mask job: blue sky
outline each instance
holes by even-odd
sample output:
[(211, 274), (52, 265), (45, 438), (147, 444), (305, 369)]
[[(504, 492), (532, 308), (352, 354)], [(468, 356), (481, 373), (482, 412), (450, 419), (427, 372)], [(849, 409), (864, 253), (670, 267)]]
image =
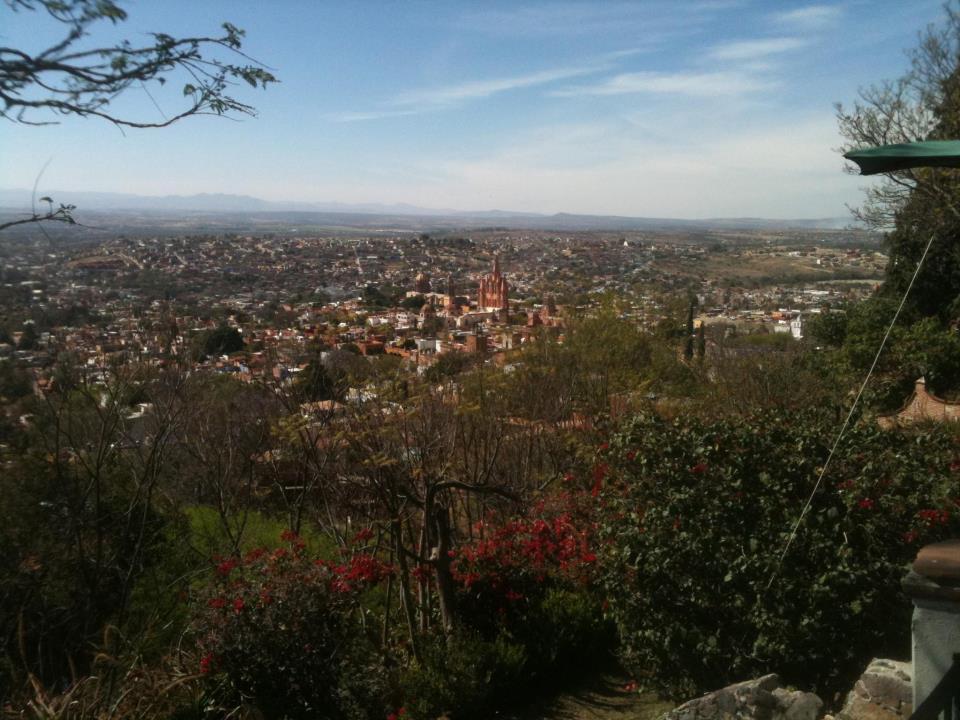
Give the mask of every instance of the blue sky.
[[(257, 119), (192, 118), (166, 129), (122, 132), (96, 119), (64, 118), (58, 126), (39, 127), (0, 123), (0, 188), (28, 187), (49, 159), (40, 188), (166, 194), (219, 192), (311, 201), (410, 203), (426, 207), (610, 214), (667, 217), (835, 217), (860, 200), (863, 181), (843, 174), (833, 103), (853, 101), (859, 87), (902, 74), (919, 31), (941, 17), (941, 0), (847, 0), (821, 3), (736, 0), (646, 0), (634, 2), (337, 2), (224, 0), (141, 0), (124, 3), (130, 18), (116, 27), (96, 26), (94, 39), (128, 37), (137, 42), (149, 31), (213, 35), (226, 20), (247, 30), (244, 50), (271, 67), (282, 82), (265, 91), (240, 89), (237, 97), (258, 107)], [(15, 12), (0, 8), (0, 44), (36, 51), (60, 29), (37, 13)], [(132, 89), (113, 106), (117, 112), (153, 121), (177, 110), (180, 81), (165, 88)]]

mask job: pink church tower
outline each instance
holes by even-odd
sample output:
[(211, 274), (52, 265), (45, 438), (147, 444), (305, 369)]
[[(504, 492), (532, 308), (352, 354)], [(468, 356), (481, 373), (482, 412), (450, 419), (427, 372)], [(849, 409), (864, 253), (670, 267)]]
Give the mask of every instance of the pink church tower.
[(509, 311), (508, 295), (509, 287), (505, 276), (501, 273), (499, 255), (495, 255), (492, 272), (488, 275), (481, 278), (479, 283), (478, 300), (478, 310), (496, 310)]

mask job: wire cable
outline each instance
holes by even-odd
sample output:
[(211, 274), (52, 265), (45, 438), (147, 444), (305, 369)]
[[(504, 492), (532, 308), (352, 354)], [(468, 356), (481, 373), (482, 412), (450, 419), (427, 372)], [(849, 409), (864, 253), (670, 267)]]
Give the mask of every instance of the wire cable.
[(779, 573), (780, 567), (790, 548), (820, 486), (832, 459), (846, 430), (849, 425), (864, 391), (878, 363), (879, 359), (923, 265), (934, 239), (936, 235), (931, 235), (926, 245), (916, 268), (896, 311), (887, 329), (869, 370), (861, 385), (852, 405), (840, 430), (821, 469), (814, 487), (809, 496), (793, 528), (771, 576), (766, 586), (769, 589)]

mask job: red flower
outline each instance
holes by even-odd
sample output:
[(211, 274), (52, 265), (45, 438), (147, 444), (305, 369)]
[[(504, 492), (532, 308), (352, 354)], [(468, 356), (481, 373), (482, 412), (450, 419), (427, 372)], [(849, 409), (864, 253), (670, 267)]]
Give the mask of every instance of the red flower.
[(634, 461), (637, 455), (637, 450), (631, 450), (626, 453), (626, 459), (629, 461)]
[(261, 558), (266, 554), (266, 550), (263, 548), (255, 548), (247, 553), (244, 559), (247, 562), (253, 562)]
[(598, 447), (598, 451), (601, 452), (606, 452), (609, 448), (609, 443), (607, 442), (602, 442)]
[(950, 471), (955, 472), (960, 472), (960, 458), (955, 458), (951, 463), (949, 467)]
[(939, 524), (947, 524), (950, 518), (950, 514), (948, 510), (925, 509), (917, 512), (917, 517), (925, 522), (929, 528)]
[(594, 483), (591, 490), (591, 494), (594, 498), (598, 496), (602, 487), (602, 483), (607, 474), (609, 467), (607, 463), (598, 463), (593, 470), (593, 475)]
[(220, 563), (216, 569), (217, 573), (224, 577), (228, 576), (237, 565), (237, 559), (231, 558)]
[(202, 657), (199, 664), (199, 670), (201, 674), (205, 675), (210, 673), (213, 669), (214, 657), (212, 653), (208, 653)]
[(867, 498), (863, 498), (858, 501), (858, 508), (866, 510), (870, 510), (874, 508), (875, 504), (874, 500)]
[(694, 474), (702, 474), (706, 472), (708, 468), (707, 463), (701, 462), (690, 468), (690, 472)]
[(369, 541), (374, 535), (373, 529), (368, 527), (363, 529), (356, 533), (354, 539), (354, 543), (363, 543)]
[(216, 609), (221, 609), (226, 606), (226, 600), (221, 597), (215, 597), (208, 600), (208, 607)]
[(240, 614), (245, 607), (245, 603), (243, 598), (239, 597), (234, 600), (233, 605), (233, 609), (236, 614)]
[(419, 581), (424, 581), (430, 578), (431, 574), (430, 567), (426, 565), (417, 565), (411, 572), (412, 576)]
[(902, 537), (904, 542), (908, 544), (914, 543), (918, 538), (918, 532), (911, 530), (903, 533)]

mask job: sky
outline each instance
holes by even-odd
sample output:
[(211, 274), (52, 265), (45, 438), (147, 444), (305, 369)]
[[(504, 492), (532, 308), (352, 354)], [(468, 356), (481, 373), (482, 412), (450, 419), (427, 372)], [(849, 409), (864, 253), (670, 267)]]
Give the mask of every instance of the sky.
[[(42, 170), (40, 189), (124, 192), (150, 195), (232, 193), (277, 200), (359, 203), (407, 203), (430, 208), (580, 213), (683, 218), (738, 217), (800, 218), (842, 217), (861, 200), (865, 180), (844, 174), (834, 104), (855, 101), (858, 89), (903, 74), (920, 31), (942, 18), (941, 0), (846, 0), (822, 3), (749, 0), (638, 0), (634, 2), (471, 2), (255, 0), (133, 0), (121, 3), (130, 15), (125, 23), (94, 25), (89, 42), (148, 41), (147, 33), (161, 31), (176, 36), (216, 34), (225, 20), (246, 30), (243, 50), (270, 68), (281, 82), (264, 90), (238, 87), (236, 98), (257, 106), (257, 118), (193, 117), (163, 129), (121, 131), (100, 119), (61, 117), (57, 125), (34, 127), (0, 120), (0, 188), (29, 188)], [(0, 44), (35, 53), (60, 38), (64, 28), (42, 14), (1, 6)], [(183, 78), (172, 78), (165, 86), (131, 87), (111, 108), (125, 117), (155, 122), (183, 108)]]

